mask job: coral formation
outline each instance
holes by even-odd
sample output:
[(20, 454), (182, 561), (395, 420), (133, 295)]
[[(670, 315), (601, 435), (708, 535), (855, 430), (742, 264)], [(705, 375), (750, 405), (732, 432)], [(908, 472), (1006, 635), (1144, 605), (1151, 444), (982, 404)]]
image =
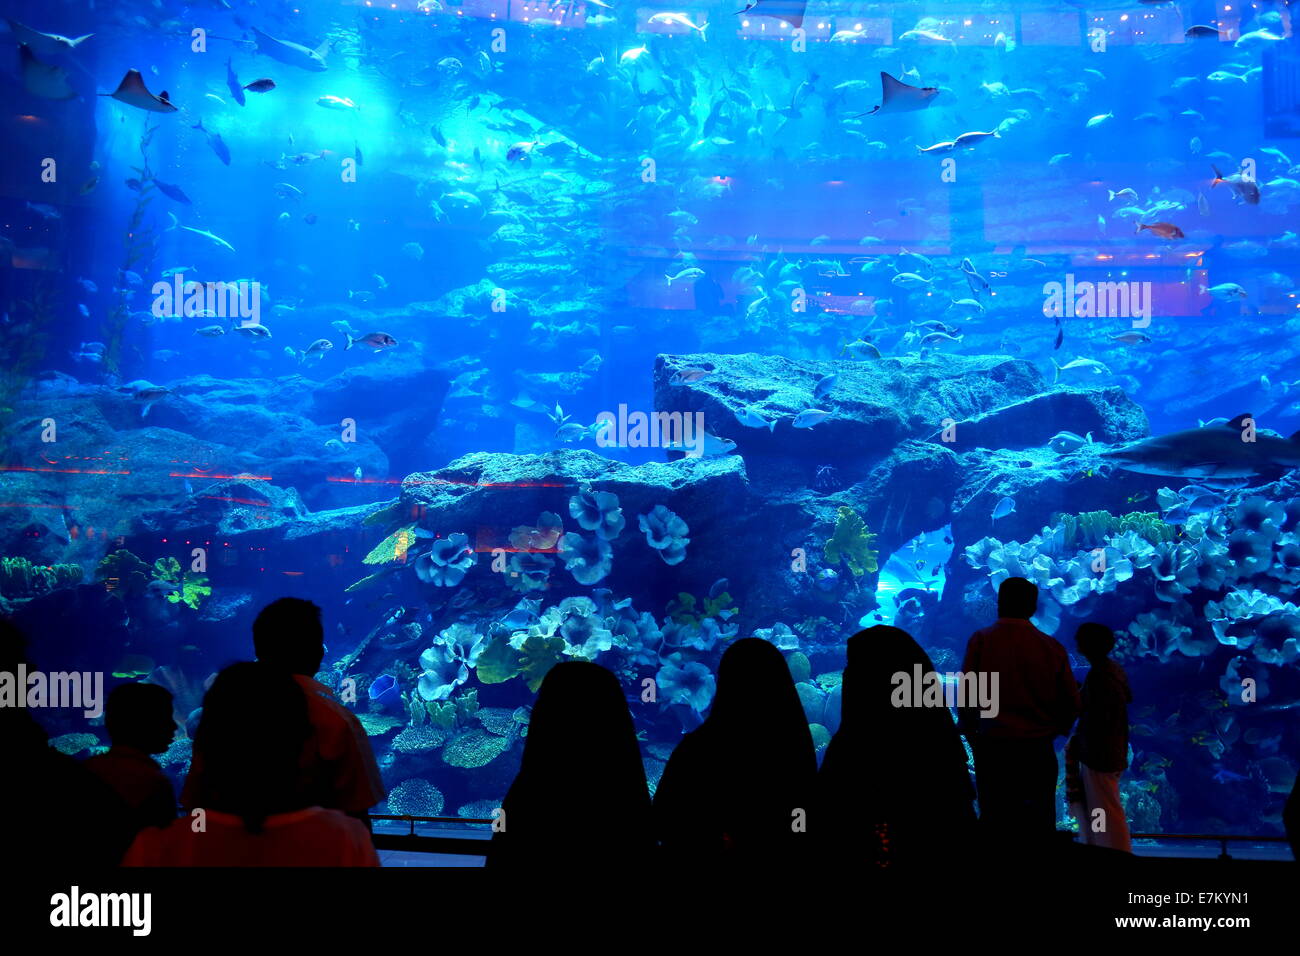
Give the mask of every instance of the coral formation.
[(660, 503), (647, 514), (638, 515), (639, 529), (645, 533), (648, 544), (657, 551), (664, 562), (669, 565), (680, 564), (686, 558), (686, 547), (689, 543), (689, 528), (684, 520)]
[(833, 534), (826, 543), (824, 553), (826, 560), (833, 565), (838, 565), (842, 559), (852, 573), (856, 578), (877, 571), (877, 556), (870, 546), (876, 536), (868, 531), (864, 520), (850, 508), (842, 506), (837, 509), (837, 518)]
[(437, 788), (422, 778), (413, 778), (401, 782), (388, 793), (387, 809), (390, 814), (418, 817), (436, 817), (441, 815), (444, 807), (444, 796)]

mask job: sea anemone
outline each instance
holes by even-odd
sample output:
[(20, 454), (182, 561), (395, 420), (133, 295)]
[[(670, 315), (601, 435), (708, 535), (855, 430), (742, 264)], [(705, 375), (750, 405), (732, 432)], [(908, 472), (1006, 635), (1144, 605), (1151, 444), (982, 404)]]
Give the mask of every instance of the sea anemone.
[(418, 682), (418, 692), (424, 701), (438, 701), (448, 699), (455, 688), (465, 682), (470, 674), (466, 661), (458, 658), (450, 647), (435, 645), (422, 653), (419, 660), (423, 673)]
[(575, 532), (567, 532), (559, 538), (559, 554), (566, 567), (580, 584), (590, 585), (598, 582), (608, 575), (612, 567), (612, 548), (608, 541), (597, 534), (588, 539)]
[(1292, 584), (1300, 583), (1300, 543), (1288, 542), (1279, 549), (1276, 556), (1275, 575)]
[(468, 536), (463, 533), (455, 533), (445, 538), (434, 541), (429, 551), (418, 556), (414, 564), (415, 572), (421, 581), (439, 586), (450, 587), (458, 585), (464, 578), (468, 570), (474, 563), (474, 554), (468, 543)]
[(569, 500), (569, 512), (583, 530), (595, 531), (598, 536), (606, 540), (612, 540), (618, 537), (626, 525), (626, 521), (616, 495), (609, 492), (594, 492), (587, 488), (583, 488)]
[(654, 506), (650, 513), (637, 516), (640, 530), (645, 533), (648, 544), (659, 552), (661, 558), (667, 565), (675, 565), (682, 562), (686, 555), (686, 547), (689, 543), (689, 527), (685, 521), (662, 504)]
[(702, 713), (712, 701), (716, 688), (716, 679), (705, 665), (697, 662), (688, 662), (681, 666), (670, 660), (665, 662), (655, 677), (658, 691), (668, 703), (683, 704), (696, 713)]

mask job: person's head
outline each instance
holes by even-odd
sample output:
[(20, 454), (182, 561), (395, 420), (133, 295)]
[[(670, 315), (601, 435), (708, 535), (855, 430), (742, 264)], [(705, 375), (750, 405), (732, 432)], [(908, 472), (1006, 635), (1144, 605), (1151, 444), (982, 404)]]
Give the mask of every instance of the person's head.
[(105, 712), (105, 727), (113, 745), (130, 747), (151, 754), (165, 752), (173, 738), (177, 726), (173, 717), (173, 696), (164, 688), (150, 683), (127, 683), (114, 688), (108, 696)]
[(290, 672), (259, 662), (239, 662), (224, 669), (216, 677), (203, 699), (203, 708), (193, 747), (202, 754), (200, 791), (208, 796), (209, 808), (241, 816), (250, 832), (259, 832), (267, 815), (300, 809), (308, 803), (299, 784), (299, 762), (304, 745), (312, 733), (305, 694)]
[(798, 736), (801, 744), (803, 734), (807, 733), (807, 721), (787, 663), (775, 645), (763, 639), (750, 637), (734, 641), (722, 655), (717, 672), (716, 691), (706, 724), (714, 729), (732, 731), (733, 745), (756, 736), (783, 734)]
[(324, 654), (323, 631), (320, 608), (310, 601), (294, 598), (282, 598), (268, 605), (258, 614), (253, 626), (253, 640), (255, 653), (258, 661), (287, 673), (314, 676), (319, 670)]
[(1005, 618), (1030, 619), (1037, 610), (1038, 594), (1038, 587), (1027, 579), (1016, 577), (1009, 577), (1001, 585), (998, 592), (998, 617)]
[(904, 629), (886, 625), (877, 625), (858, 632), (846, 644), (846, 665), (843, 678), (842, 697), (843, 714), (875, 714), (891, 712), (895, 688), (894, 675), (902, 672), (912, 679), (915, 665), (920, 665), (922, 674), (934, 671), (933, 663), (922, 647)]
[(1106, 659), (1115, 646), (1115, 635), (1111, 628), (1096, 622), (1086, 622), (1078, 626), (1075, 635), (1075, 642), (1079, 651), (1089, 662), (1094, 664)]

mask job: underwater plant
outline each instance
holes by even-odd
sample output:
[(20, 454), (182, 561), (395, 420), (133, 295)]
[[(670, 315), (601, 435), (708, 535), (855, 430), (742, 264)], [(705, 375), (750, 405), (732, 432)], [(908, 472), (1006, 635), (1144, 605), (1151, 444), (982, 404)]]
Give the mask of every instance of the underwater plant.
[(860, 577), (867, 573), (877, 572), (877, 554), (869, 547), (876, 535), (869, 533), (863, 519), (850, 508), (842, 506), (837, 509), (837, 518), (834, 531), (824, 548), (824, 554), (827, 561), (834, 566), (843, 560), (855, 577)]
[(414, 564), (415, 573), (422, 582), (442, 587), (453, 587), (461, 582), (475, 562), (474, 551), (469, 547), (467, 534), (453, 533), (447, 537), (435, 540), (430, 549), (417, 557)]
[(620, 535), (626, 525), (626, 521), (616, 495), (609, 492), (594, 492), (585, 486), (569, 500), (569, 512), (583, 530), (596, 532), (598, 536), (608, 541), (612, 541)]
[(656, 505), (649, 513), (637, 516), (640, 530), (645, 533), (647, 542), (653, 548), (657, 550), (662, 560), (669, 565), (680, 564), (686, 558), (686, 547), (689, 543), (689, 528), (686, 522), (663, 504)]

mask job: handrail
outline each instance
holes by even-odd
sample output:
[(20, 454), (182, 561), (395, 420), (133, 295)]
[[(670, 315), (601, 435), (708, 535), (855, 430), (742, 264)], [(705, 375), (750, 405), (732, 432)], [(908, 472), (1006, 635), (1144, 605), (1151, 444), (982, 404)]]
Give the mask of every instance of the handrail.
[(409, 823), (408, 835), (415, 837), (415, 823), (452, 823), (475, 824), (491, 824), (495, 821), (490, 818), (475, 818), (436, 816), (416, 816), (410, 815), (376, 814), (367, 814), (371, 820), (386, 820), (405, 821)]
[(1289, 843), (1288, 838), (1273, 836), (1247, 836), (1228, 834), (1182, 834), (1140, 833), (1134, 832), (1129, 835), (1135, 839), (1190, 840), (1199, 840), (1219, 843), (1220, 853), (1217, 859), (1223, 860), (1232, 859), (1228, 851), (1228, 842)]

